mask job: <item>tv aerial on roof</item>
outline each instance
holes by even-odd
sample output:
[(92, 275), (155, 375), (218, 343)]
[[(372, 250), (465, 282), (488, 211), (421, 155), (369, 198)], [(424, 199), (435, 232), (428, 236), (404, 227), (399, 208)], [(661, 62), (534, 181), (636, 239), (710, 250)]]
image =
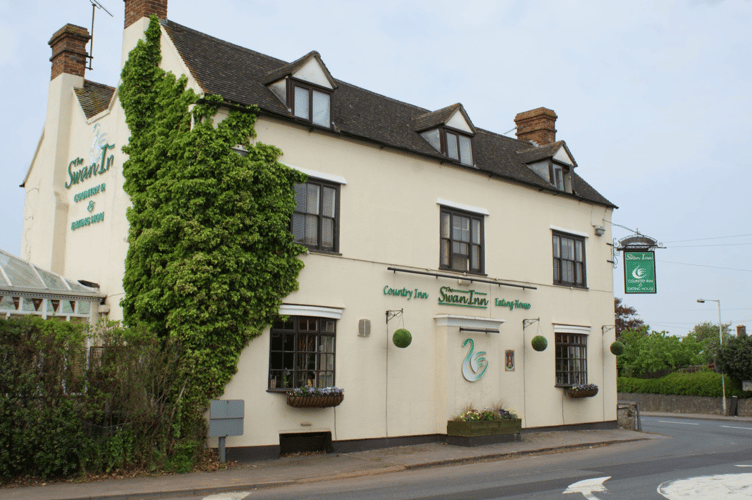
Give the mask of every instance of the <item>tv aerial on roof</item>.
[(97, 0), (90, 0), (92, 7), (92, 14), (91, 35), (89, 51), (89, 57), (88, 55), (89, 63), (87, 69), (92, 70), (93, 51), (94, 35), (94, 29), (95, 13), (97, 8), (104, 10), (108, 14), (112, 17), (115, 17)]

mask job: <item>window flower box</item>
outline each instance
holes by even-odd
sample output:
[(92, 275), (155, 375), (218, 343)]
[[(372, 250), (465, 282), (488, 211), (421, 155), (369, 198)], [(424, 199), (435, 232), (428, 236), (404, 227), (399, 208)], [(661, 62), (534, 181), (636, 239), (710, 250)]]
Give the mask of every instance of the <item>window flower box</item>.
[(571, 398), (584, 398), (596, 396), (598, 392), (598, 387), (592, 383), (587, 385), (575, 385), (570, 387), (567, 391), (567, 395)]
[(335, 387), (318, 388), (308, 387), (303, 387), (287, 392), (287, 404), (292, 407), (301, 408), (320, 408), (335, 407), (342, 403), (344, 396), (344, 391)]

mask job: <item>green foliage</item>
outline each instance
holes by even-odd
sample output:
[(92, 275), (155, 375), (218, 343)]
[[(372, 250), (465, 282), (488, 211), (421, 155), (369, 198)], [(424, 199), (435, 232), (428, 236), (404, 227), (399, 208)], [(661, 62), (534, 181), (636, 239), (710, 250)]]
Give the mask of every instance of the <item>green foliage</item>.
[[(180, 342), (186, 352), (182, 366), (192, 374), (182, 401), (182, 414), (187, 423), (203, 421), (202, 414), (211, 398), (220, 396), (236, 370), (240, 352), (274, 320), (284, 297), (297, 289), (297, 277), (304, 264), (297, 258), (306, 248), (295, 244), (288, 225), (295, 205), (293, 185), (304, 181), (306, 176), (277, 162), (281, 153), (277, 148), (260, 143), (251, 144), (257, 108), (232, 109), (219, 124), (213, 120), (223, 99), (213, 95), (200, 100), (186, 85), (186, 77), (178, 79), (158, 67), (160, 60), (160, 30), (157, 18), (153, 15), (145, 39), (131, 52), (123, 70), (119, 96), (131, 134), (128, 145), (122, 150), (130, 156), (123, 166), (124, 188), (133, 205), (129, 212), (129, 247), (125, 265), (123, 311), (126, 324), (143, 326), (159, 336)], [(232, 148), (243, 147), (248, 154), (240, 155)]]
[(623, 343), (619, 341), (616, 341), (611, 344), (610, 349), (611, 353), (617, 356), (618, 356), (624, 353), (625, 347)]
[[(706, 322), (694, 326), (692, 330), (686, 336), (691, 337), (701, 346), (701, 353), (703, 357), (704, 363), (711, 363), (715, 362), (715, 358), (720, 344), (719, 328), (717, 324)], [(730, 330), (730, 324), (723, 324), (723, 331), (724, 343), (732, 337)]]
[[(622, 377), (617, 378), (617, 392), (697, 396), (721, 397), (723, 393), (720, 374), (709, 370), (704, 370), (691, 373), (676, 372), (661, 378), (649, 379)], [(726, 388), (726, 397), (737, 396), (741, 398), (750, 397), (749, 393), (742, 391), (741, 385), (731, 380), (728, 376), (724, 376)]]
[(541, 335), (537, 335), (532, 339), (531, 344), (534, 350), (540, 352), (544, 351), (547, 347), (548, 343), (547, 339)]
[(393, 342), (396, 347), (401, 348), (406, 348), (411, 344), (412, 338), (411, 334), (408, 330), (404, 329), (399, 329), (394, 332), (393, 337)]
[[(176, 446), (193, 436), (194, 441), (203, 436), (202, 429), (179, 429), (184, 438), (180, 441), (174, 425), (179, 394), (187, 376), (178, 363), (183, 351), (176, 343), (162, 341), (142, 331), (122, 329), (113, 324), (101, 324), (87, 332), (86, 325), (46, 320), (30, 315), (23, 319), (0, 320), (0, 429), (0, 478), (6, 479), (22, 475), (39, 477), (70, 476), (85, 472), (97, 473), (126, 468), (166, 468), (177, 454)], [(97, 346), (87, 350), (87, 343)]]
[(746, 336), (741, 337), (731, 337), (724, 341), (723, 345), (718, 352), (718, 364), (721, 369), (732, 378), (735, 382), (740, 383), (745, 380), (752, 380), (752, 338)]
[(669, 335), (665, 332), (658, 332), (654, 331), (647, 333), (647, 329), (624, 331), (619, 339), (624, 345), (624, 353), (617, 356), (617, 367), (621, 376), (638, 376), (662, 370), (668, 370), (702, 363), (704, 359), (700, 354), (702, 347), (693, 336), (688, 336), (681, 338)]

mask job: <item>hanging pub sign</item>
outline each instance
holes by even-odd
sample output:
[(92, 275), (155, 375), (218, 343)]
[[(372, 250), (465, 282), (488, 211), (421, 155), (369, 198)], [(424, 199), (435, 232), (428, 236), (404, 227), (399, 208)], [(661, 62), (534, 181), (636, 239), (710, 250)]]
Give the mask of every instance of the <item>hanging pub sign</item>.
[(636, 251), (624, 250), (624, 282), (626, 294), (647, 294), (656, 293), (655, 255), (653, 251)]

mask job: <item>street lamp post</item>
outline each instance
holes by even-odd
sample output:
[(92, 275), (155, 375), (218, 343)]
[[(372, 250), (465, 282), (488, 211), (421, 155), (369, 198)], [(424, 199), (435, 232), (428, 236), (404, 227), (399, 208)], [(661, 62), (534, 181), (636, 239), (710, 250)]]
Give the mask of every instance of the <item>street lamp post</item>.
[[(722, 329), (721, 314), (721, 307), (719, 299), (698, 299), (697, 302), (700, 303), (705, 303), (706, 301), (715, 302), (718, 304), (719, 326), (719, 335), (720, 347), (722, 347), (723, 341)], [(722, 380), (722, 392), (723, 390), (722, 399), (723, 415), (726, 415), (726, 399), (725, 384), (725, 380), (723, 376), (723, 370), (721, 370)]]

